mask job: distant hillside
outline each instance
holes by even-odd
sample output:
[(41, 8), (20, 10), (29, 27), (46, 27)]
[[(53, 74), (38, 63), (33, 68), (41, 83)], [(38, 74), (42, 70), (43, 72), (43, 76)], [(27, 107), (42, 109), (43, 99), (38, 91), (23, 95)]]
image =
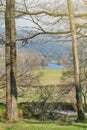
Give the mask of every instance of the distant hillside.
[[(50, 37), (52, 40), (52, 37), (48, 35), (41, 35), (31, 40), (29, 40), (29, 43), (26, 43), (28, 44), (20, 49), (24, 52), (27, 51), (34, 51), (42, 54), (44, 58), (45, 57), (46, 59), (53, 60), (57, 60), (58, 58), (62, 58), (67, 56), (67, 54), (68, 56), (71, 49), (71, 44), (69, 43), (61, 43), (63, 42), (59, 43), (55, 42), (43, 43), (43, 40), (42, 41), (41, 43), (41, 39), (47, 40), (49, 41)], [(28, 35), (26, 31), (22, 30), (17, 30), (17, 37), (26, 37)], [(1, 33), (4, 32), (4, 28), (1, 28), (0, 31)], [(20, 45), (21, 47), (22, 43), (23, 42), (17, 42), (19, 43), (18, 47)], [(36, 33), (32, 31), (31, 31), (31, 33)]]
[(27, 44), (27, 45), (23, 47), (23, 51), (31, 51), (29, 50), (40, 52), (42, 54), (44, 54), (42, 55), (48, 59), (53, 60), (57, 60), (58, 58), (67, 57), (65, 56), (69, 55), (69, 51), (71, 50), (71, 45), (70, 44), (60, 43), (31, 43)]

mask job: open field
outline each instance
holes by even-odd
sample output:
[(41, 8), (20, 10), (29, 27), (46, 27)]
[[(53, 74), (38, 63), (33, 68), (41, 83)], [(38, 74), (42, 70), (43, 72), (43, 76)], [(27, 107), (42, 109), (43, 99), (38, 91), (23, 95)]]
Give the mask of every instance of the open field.
[(40, 83), (44, 85), (46, 84), (47, 85), (54, 85), (60, 83), (63, 77), (63, 73), (67, 70), (50, 70), (46, 69), (42, 69), (37, 71), (36, 72), (36, 73), (40, 73), (41, 74), (40, 79)]
[[(68, 96), (67, 92), (70, 90), (71, 90), (71, 88), (67, 86), (66, 81), (63, 80), (64, 72), (68, 71), (66, 70), (53, 70), (43, 69), (39, 69), (41, 70), (36, 70), (31, 73), (33, 73), (37, 75), (39, 74), (39, 82), (37, 82), (37, 86), (35, 81), (35, 87), (33, 87), (30, 85), (29, 87), (29, 84), (27, 88), (26, 86), (24, 90), (23, 88), (23, 92), (18, 86), (18, 94), (22, 93), (26, 96), (18, 97), (18, 102), (25, 102), (29, 101), (29, 102), (33, 101), (37, 101), (41, 98), (39, 98), (40, 96), (41, 90), (48, 95), (49, 92), (51, 95), (48, 100), (53, 101), (57, 100), (58, 101), (60, 100), (61, 103), (61, 100), (65, 102), (68, 101), (66, 102), (71, 102), (71, 100), (74, 99), (74, 94), (73, 94), (73, 98), (72, 97), (72, 96), (71, 96), (74, 91), (75, 90), (71, 91), (71, 92)], [(5, 90), (2, 89), (2, 91), (5, 99)], [(0, 99), (0, 102), (4, 102), (3, 103), (5, 102), (4, 99)], [(38, 87), (38, 86), (42, 86), (43, 87)], [(25, 82), (29, 82), (28, 80)], [(62, 100), (61, 98), (62, 96)], [(24, 78), (25, 80), (25, 77)], [(53, 97), (55, 98), (52, 98)], [(68, 98), (69, 97), (71, 98)]]

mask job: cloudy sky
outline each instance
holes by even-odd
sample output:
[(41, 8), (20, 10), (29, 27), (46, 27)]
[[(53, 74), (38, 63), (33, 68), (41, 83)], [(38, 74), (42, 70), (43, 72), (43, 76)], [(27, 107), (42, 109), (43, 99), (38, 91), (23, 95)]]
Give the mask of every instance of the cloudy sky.
[[(37, 10), (38, 11), (38, 6), (40, 6), (42, 7), (40, 8), (45, 8), (46, 9), (47, 8), (51, 10), (56, 7), (54, 6), (56, 5), (57, 6), (62, 2), (64, 2), (64, 7), (67, 2), (67, 0), (32, 0), (34, 1), (30, 0), (25, 0), (26, 1), (29, 11), (31, 11), (33, 9), (34, 12), (35, 7)], [(33, 23), (28, 20), (20, 19), (16, 19), (16, 26), (18, 27), (21, 26), (19, 27), (27, 26), (32, 27), (35, 25)], [(84, 10), (84, 8), (82, 9), (79, 8), (79, 5), (82, 4), (83, 1), (87, 1), (87, 0), (72, 0), (72, 2), (74, 2), (78, 5), (77, 8), (79, 11), (82, 10)], [(24, 0), (20, 0), (16, 0), (16, 4), (17, 2), (19, 7), (19, 4), (21, 8), (22, 6), (23, 8)], [(85, 2), (85, 6), (87, 6), (87, 2)], [(1, 0), (3, 1), (5, 0)], [(36, 8), (35, 5), (36, 6), (37, 6)], [(33, 8), (31, 8), (32, 6)]]

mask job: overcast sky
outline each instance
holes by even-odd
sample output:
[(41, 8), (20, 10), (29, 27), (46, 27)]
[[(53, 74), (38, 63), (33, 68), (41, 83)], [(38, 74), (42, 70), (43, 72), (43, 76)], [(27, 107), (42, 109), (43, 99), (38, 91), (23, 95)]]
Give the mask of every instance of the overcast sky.
[[(54, 5), (55, 8), (55, 2), (57, 6), (60, 2), (66, 1), (64, 2), (65, 5), (65, 2), (67, 3), (67, 0), (33, 0), (33, 3), (32, 0), (26, 0), (26, 2), (29, 7), (30, 10), (29, 11), (31, 11), (31, 8), (30, 8), (31, 6), (35, 6), (35, 5), (43, 5), (44, 2), (44, 5), (46, 5), (47, 6), (48, 5), (49, 8), (51, 8), (51, 6), (53, 6)], [(18, 27), (20, 26), (20, 27), (28, 26), (28, 27), (33, 27), (35, 25), (31, 22), (29, 20), (19, 19), (16, 20), (16, 25)], [(72, 0), (72, 2), (75, 2), (78, 6), (77, 8), (80, 11), (81, 9), (79, 9), (79, 4), (81, 4), (82, 3), (82, 1), (84, 1), (84, 0)], [(20, 3), (21, 4), (25, 3), (23, 2), (24, 0), (16, 0), (16, 2)], [(87, 3), (86, 4), (87, 4)], [(43, 7), (43, 6), (42, 6)], [(52, 7), (53, 8), (53, 7)], [(84, 9), (83, 9), (84, 10)]]

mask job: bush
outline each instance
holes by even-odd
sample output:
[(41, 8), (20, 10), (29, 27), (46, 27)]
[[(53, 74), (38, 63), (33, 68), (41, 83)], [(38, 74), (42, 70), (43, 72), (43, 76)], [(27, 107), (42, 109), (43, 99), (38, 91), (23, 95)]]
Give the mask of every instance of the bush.
[(23, 117), (27, 119), (30, 119), (32, 116), (33, 115), (29, 112), (25, 111), (23, 111)]
[(34, 118), (42, 120), (46, 120), (49, 119), (54, 120), (58, 120), (60, 118), (60, 114), (55, 113), (51, 112), (55, 110), (55, 109), (60, 110), (70, 110), (74, 111), (73, 106), (72, 108), (72, 104), (68, 103), (64, 103), (52, 102), (49, 103), (45, 102), (29, 102), (31, 103), (27, 102), (25, 103), (21, 103), (19, 106), (19, 110), (18, 114), (19, 112), (19, 117), (22, 117), (30, 119), (30, 118)]

